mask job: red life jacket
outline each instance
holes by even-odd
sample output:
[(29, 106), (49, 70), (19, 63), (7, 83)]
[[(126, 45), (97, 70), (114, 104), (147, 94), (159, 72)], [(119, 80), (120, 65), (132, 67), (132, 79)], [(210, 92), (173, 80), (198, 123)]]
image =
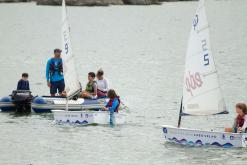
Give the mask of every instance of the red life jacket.
[[(114, 99), (110, 99), (106, 106), (107, 108), (112, 107), (113, 102), (115, 99), (114, 97)], [(117, 112), (118, 113), (120, 105), (121, 102), (119, 97), (117, 95), (116, 99), (117, 97), (119, 103), (117, 107), (114, 111), (115, 112)]]
[(244, 125), (245, 119), (239, 115), (238, 115), (236, 120), (237, 124), (236, 122), (237, 127), (242, 127)]

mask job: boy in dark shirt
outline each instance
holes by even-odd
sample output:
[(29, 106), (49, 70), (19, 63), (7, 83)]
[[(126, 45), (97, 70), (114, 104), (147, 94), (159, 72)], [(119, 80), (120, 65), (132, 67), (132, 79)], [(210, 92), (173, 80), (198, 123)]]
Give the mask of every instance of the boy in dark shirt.
[(30, 90), (29, 85), (28, 77), (28, 73), (23, 73), (22, 75), (22, 79), (21, 79), (18, 81), (17, 90)]

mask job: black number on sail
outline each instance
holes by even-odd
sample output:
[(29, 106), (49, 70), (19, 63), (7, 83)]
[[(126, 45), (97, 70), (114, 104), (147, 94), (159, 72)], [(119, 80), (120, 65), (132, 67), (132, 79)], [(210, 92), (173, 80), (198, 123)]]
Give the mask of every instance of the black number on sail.
[(199, 20), (198, 15), (195, 15), (194, 19), (193, 20), (193, 25), (195, 31), (195, 28), (198, 24)]
[(68, 43), (66, 43), (65, 46), (65, 53), (68, 54)]
[(204, 62), (204, 66), (210, 65), (209, 64), (209, 57), (208, 52), (207, 43), (206, 39), (205, 39), (201, 41), (202, 45), (203, 57), (205, 59), (203, 59), (205, 63)]

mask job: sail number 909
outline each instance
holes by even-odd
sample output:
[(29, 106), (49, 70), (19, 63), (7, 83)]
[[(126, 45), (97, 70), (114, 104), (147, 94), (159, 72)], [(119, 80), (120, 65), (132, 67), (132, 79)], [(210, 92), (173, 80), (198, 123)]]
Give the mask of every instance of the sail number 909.
[(65, 45), (64, 44), (65, 54), (68, 54), (69, 50), (69, 46), (68, 41), (67, 31), (65, 30), (63, 33)]

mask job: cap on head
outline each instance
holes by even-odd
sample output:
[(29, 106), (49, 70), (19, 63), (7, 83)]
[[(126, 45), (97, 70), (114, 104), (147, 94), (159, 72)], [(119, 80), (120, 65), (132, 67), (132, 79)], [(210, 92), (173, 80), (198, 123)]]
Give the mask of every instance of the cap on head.
[(61, 53), (63, 51), (60, 49), (56, 48), (55, 50), (54, 48), (54, 53)]

